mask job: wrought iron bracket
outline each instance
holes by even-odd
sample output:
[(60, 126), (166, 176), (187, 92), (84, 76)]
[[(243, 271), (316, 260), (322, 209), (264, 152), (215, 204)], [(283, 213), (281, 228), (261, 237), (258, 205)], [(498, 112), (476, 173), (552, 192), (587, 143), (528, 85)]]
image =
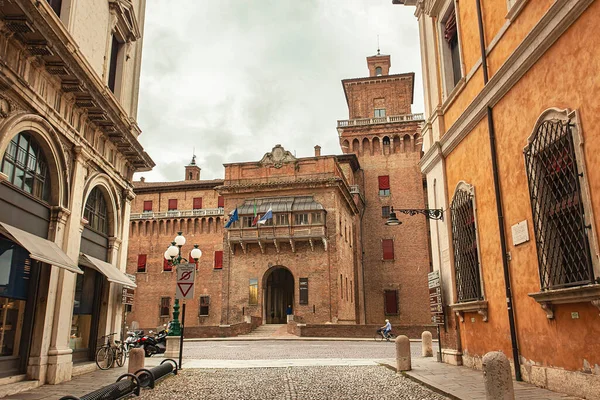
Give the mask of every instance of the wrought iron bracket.
[(443, 209), (395, 209), (392, 207), (391, 211), (397, 211), (408, 215), (413, 216), (417, 214), (421, 214), (426, 216), (426, 218), (436, 220), (443, 220)]

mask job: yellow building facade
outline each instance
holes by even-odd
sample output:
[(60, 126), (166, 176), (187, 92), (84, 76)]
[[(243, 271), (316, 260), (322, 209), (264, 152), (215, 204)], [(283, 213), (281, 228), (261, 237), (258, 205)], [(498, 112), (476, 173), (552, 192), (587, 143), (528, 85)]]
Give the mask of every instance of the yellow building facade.
[(516, 377), (540, 386), (588, 398), (600, 398), (600, 269), (598, 235), (600, 207), (600, 133), (599, 128), (600, 56), (594, 38), (599, 36), (600, 2), (591, 0), (405, 0), (392, 3), (415, 5), (419, 25), (425, 98), (426, 120), (422, 131), (425, 154), (420, 165), (427, 177), (429, 207), (445, 209), (444, 221), (430, 221), (433, 265), (442, 277), (445, 324), (440, 326), (443, 361), (481, 368), (481, 358), (489, 351), (502, 350), (513, 364)]

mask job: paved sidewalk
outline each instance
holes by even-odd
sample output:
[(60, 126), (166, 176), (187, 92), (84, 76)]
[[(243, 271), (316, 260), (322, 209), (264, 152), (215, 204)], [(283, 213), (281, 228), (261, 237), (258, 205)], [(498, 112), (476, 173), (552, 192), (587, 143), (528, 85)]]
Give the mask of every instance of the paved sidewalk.
[[(421, 357), (412, 359), (412, 370), (404, 373), (404, 375), (418, 382), (423, 384), (431, 389), (454, 399), (477, 400), (485, 400), (485, 391), (482, 372), (465, 367), (459, 367), (448, 364), (440, 363), (433, 358), (424, 358)], [(519, 400), (580, 400), (579, 398), (567, 396), (567, 395), (540, 388), (527, 383), (514, 381), (515, 398)]]

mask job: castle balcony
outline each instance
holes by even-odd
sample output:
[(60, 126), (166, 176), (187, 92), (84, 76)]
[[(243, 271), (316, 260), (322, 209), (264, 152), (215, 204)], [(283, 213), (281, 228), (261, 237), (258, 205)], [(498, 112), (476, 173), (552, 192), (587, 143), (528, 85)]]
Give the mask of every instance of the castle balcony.
[(236, 247), (236, 244), (240, 246), (245, 254), (249, 244), (255, 244), (259, 246), (263, 254), (267, 245), (273, 245), (278, 253), (280, 252), (282, 243), (290, 244), (292, 252), (296, 252), (296, 244), (299, 242), (308, 242), (313, 252), (317, 244), (321, 242), (327, 251), (327, 234), (325, 225), (288, 225), (286, 226), (266, 226), (238, 228), (229, 228), (227, 231), (227, 239), (232, 250)]
[(410, 114), (390, 116), (371, 118), (364, 118), (344, 120), (337, 120), (337, 127), (339, 128), (355, 126), (360, 126), (378, 124), (382, 124), (402, 122), (419, 121), (424, 121), (424, 113), (418, 113), (416, 114)]
[(193, 217), (224, 216), (224, 208), (220, 207), (220, 208), (199, 209), (191, 210), (180, 210), (160, 212), (154, 212), (132, 213), (130, 215), (130, 220), (146, 220), (168, 218)]

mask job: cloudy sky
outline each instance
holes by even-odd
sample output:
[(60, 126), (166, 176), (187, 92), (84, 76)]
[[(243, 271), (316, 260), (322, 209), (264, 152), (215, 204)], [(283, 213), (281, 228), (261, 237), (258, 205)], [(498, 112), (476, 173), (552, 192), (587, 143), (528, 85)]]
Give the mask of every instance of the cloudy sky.
[(347, 119), (348, 111), (341, 84), (342, 79), (369, 76), (365, 57), (376, 54), (378, 34), (382, 53), (392, 55), (391, 73), (416, 72), (414, 112), (423, 112), (423, 103), (417, 22), (413, 7), (392, 5), (390, 0), (176, 0), (177, 6), (169, 0), (147, 0), (138, 122), (143, 131), (140, 141), (157, 165), (153, 171), (135, 175), (137, 180), (142, 175), (149, 181), (183, 180), (185, 164), (189, 163), (194, 147), (202, 179), (223, 179), (223, 163), (258, 160), (277, 143), (300, 157), (312, 156), (315, 144), (322, 146), (322, 154), (341, 154), (335, 126), (338, 119)]

